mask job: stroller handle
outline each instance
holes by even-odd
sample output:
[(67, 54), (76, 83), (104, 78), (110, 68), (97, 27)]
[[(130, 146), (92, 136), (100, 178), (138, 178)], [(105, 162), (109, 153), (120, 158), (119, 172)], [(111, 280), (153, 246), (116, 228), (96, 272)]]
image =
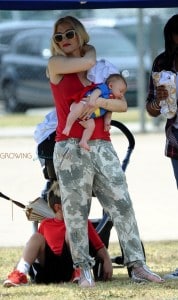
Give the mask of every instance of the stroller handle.
[(135, 139), (133, 135), (129, 129), (122, 123), (118, 121), (114, 120), (111, 121), (111, 126), (113, 126), (119, 129), (126, 137), (128, 141), (128, 146), (126, 154), (124, 159), (123, 160), (122, 165), (122, 169), (125, 171), (130, 159), (131, 154), (135, 146)]

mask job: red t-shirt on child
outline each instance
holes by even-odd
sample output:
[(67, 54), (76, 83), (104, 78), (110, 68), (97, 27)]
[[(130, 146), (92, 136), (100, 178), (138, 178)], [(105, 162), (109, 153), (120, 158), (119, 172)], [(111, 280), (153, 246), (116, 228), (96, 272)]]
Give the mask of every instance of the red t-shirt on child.
[[(65, 226), (64, 220), (60, 220), (55, 218), (47, 218), (42, 221), (39, 227), (38, 232), (42, 234), (45, 238), (46, 241), (48, 245), (51, 249), (56, 255), (60, 255), (62, 252), (63, 247), (65, 240), (66, 227)], [(96, 251), (103, 247), (104, 247), (104, 243), (101, 240), (93, 226), (91, 222), (89, 220), (88, 223), (88, 231), (89, 239)]]

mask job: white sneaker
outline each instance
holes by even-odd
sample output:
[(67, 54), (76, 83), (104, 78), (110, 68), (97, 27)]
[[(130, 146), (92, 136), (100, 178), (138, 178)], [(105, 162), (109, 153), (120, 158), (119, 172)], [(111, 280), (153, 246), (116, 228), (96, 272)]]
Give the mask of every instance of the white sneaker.
[(165, 280), (160, 277), (160, 276), (155, 273), (153, 273), (146, 265), (142, 265), (144, 266), (134, 267), (133, 268), (131, 272), (131, 279), (135, 282), (140, 283), (144, 282), (148, 282), (163, 283)]
[(92, 276), (91, 269), (87, 268), (83, 269), (81, 269), (80, 280), (79, 278), (78, 285), (81, 287), (94, 287), (95, 285), (95, 284), (94, 280)]
[(178, 280), (178, 268), (176, 269), (175, 270), (175, 271), (171, 273), (164, 275), (164, 277), (162, 278), (167, 279), (171, 279)]

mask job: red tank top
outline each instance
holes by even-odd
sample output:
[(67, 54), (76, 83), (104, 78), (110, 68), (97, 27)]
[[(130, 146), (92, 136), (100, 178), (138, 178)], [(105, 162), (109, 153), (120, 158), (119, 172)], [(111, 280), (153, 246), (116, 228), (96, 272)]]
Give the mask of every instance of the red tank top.
[[(62, 134), (62, 132), (65, 126), (67, 117), (70, 111), (70, 106), (73, 102), (72, 97), (75, 93), (81, 92), (84, 88), (83, 84), (80, 81), (77, 75), (77, 74), (72, 73), (74, 74), (68, 74), (64, 75), (61, 81), (57, 84), (50, 83), (56, 108), (58, 121), (58, 125), (56, 131), (56, 141), (67, 140), (65, 139), (72, 138), (81, 138), (84, 128), (80, 125), (78, 121), (76, 121), (73, 125), (71, 129), (70, 134), (68, 137)], [(92, 140), (97, 139), (99, 139), (110, 140), (110, 136), (109, 132), (104, 131), (104, 121), (103, 117), (98, 117), (100, 118), (95, 119), (95, 129), (91, 138)]]

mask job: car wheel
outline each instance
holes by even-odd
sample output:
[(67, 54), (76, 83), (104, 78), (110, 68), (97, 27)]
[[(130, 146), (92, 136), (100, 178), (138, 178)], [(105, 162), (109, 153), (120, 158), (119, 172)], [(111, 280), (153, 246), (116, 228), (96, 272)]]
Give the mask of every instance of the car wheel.
[(6, 112), (12, 112), (10, 113), (19, 112), (24, 112), (28, 109), (27, 108), (24, 104), (18, 102), (18, 100), (16, 96), (16, 90), (15, 83), (11, 81), (8, 82), (7, 81), (3, 87), (3, 92), (5, 108)]

